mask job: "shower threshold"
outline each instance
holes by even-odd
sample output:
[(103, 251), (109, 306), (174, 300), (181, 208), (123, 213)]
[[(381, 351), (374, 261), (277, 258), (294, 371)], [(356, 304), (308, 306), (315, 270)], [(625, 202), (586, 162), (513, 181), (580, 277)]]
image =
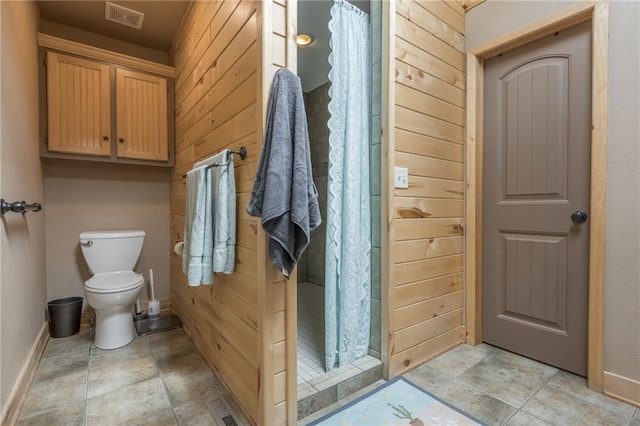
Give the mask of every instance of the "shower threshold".
[(298, 379), (298, 419), (300, 420), (377, 381), (382, 378), (382, 361), (372, 356), (368, 355), (345, 366), (338, 368), (309, 380)]

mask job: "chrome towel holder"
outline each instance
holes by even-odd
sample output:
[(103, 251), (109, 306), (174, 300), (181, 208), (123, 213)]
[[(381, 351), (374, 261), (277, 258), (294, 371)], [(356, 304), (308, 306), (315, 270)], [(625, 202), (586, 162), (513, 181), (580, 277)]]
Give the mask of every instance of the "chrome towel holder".
[(5, 201), (4, 199), (0, 199), (0, 215), (4, 216), (5, 213), (10, 212), (25, 214), (28, 212), (38, 212), (42, 210), (42, 205), (39, 203), (27, 203), (23, 200), (24, 201), (15, 201), (10, 203)]

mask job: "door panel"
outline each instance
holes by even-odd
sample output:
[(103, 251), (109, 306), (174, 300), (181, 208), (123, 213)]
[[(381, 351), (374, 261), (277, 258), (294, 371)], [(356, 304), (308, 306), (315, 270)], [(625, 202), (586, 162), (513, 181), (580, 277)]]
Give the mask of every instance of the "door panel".
[(485, 61), (483, 244), (483, 335), (486, 342), (579, 374), (586, 374), (587, 337), (589, 222), (575, 225), (570, 218), (575, 210), (588, 211), (590, 184), (591, 44), (590, 23), (585, 23)]

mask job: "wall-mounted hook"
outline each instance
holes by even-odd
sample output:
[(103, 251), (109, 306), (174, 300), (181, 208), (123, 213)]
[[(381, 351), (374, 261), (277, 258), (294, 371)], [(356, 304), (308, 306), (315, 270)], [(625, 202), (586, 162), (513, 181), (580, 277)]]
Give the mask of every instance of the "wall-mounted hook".
[(7, 202), (3, 199), (0, 199), (0, 215), (4, 215), (5, 213), (10, 212), (20, 213), (24, 215), (28, 212), (38, 212), (42, 210), (42, 205), (39, 203), (33, 203), (29, 204), (24, 201), (16, 201), (11, 203)]

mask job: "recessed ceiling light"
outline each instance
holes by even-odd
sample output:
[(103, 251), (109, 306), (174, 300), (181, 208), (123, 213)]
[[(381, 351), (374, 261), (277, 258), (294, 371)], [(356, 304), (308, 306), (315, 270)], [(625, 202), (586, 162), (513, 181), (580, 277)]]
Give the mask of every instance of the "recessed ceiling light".
[(311, 33), (301, 33), (296, 36), (296, 44), (301, 47), (305, 47), (310, 45), (314, 42), (315, 38)]

